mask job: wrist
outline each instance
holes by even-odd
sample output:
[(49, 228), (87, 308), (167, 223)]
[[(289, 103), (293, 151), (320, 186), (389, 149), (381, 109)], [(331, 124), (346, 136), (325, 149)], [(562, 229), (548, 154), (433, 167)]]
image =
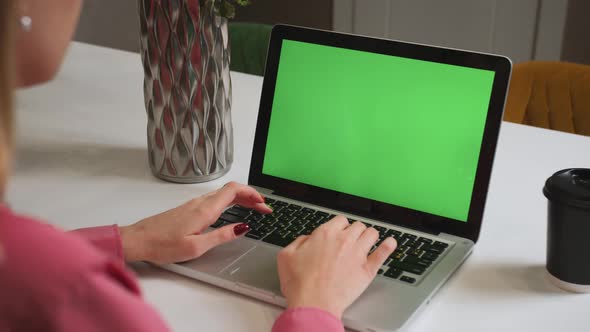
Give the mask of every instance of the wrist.
[(147, 259), (144, 254), (144, 252), (140, 234), (140, 230), (139, 231), (135, 224), (127, 226), (119, 226), (119, 230), (121, 235), (122, 246), (123, 252), (123, 256), (126, 262), (143, 261)]

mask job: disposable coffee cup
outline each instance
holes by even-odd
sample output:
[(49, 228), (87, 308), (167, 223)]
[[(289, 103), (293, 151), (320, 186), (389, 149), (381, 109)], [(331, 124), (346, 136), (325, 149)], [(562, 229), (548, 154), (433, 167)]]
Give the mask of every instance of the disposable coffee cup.
[(548, 279), (556, 286), (567, 291), (582, 293), (590, 292), (590, 169), (573, 168), (559, 171), (547, 179), (543, 191), (548, 200), (547, 256), (546, 268), (548, 273)]

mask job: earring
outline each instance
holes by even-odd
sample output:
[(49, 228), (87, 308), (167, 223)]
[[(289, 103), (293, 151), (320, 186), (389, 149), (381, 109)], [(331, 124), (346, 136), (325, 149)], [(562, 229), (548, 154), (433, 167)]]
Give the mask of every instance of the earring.
[(31, 31), (32, 27), (32, 20), (30, 16), (21, 16), (19, 20), (20, 24), (22, 29), (27, 32)]

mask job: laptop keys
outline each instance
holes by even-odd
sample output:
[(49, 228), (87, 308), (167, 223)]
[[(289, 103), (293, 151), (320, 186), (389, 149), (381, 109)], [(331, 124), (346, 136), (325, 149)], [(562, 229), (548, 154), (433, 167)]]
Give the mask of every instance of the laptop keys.
[(423, 259), (413, 256), (408, 256), (402, 261), (405, 263), (412, 264), (420, 267), (427, 268), (432, 264), (432, 261), (427, 260)]
[(437, 241), (432, 245), (435, 246), (444, 248), (448, 247), (448, 244), (446, 243), (441, 242)]
[(416, 279), (408, 276), (403, 276), (399, 279), (402, 281), (412, 284), (416, 281)]
[[(276, 199), (267, 198), (266, 202), (272, 206), (274, 211), (270, 214), (263, 215), (253, 210), (238, 206), (232, 207), (224, 212), (219, 219), (211, 227), (216, 228), (233, 223), (247, 222), (252, 229), (245, 236), (254, 240), (260, 240), (264, 242), (282, 247), (286, 247), (300, 235), (309, 235), (319, 226), (332, 219), (335, 215), (294, 204), (290, 204)], [(379, 271), (379, 275), (412, 284), (416, 283), (416, 277), (424, 274), (426, 270), (435, 262), (450, 244), (391, 229), (361, 221), (368, 227), (374, 227), (379, 233), (379, 237), (374, 249), (388, 237), (394, 237), (398, 243), (398, 248), (391, 254), (386, 263)], [(349, 218), (350, 222), (357, 221)]]
[(288, 207), (281, 210), (281, 213), (285, 216), (291, 216), (298, 212), (297, 210), (292, 209)]
[(273, 232), (276, 228), (271, 225), (264, 225), (257, 230), (264, 235), (271, 234), (269, 233)]
[(402, 252), (400, 252), (396, 250), (390, 257), (391, 259), (401, 261), (401, 259), (406, 255)]
[(325, 217), (317, 214), (314, 214), (310, 215), (305, 218), (314, 224), (318, 225), (322, 224), (322, 221), (325, 220)]
[(395, 251), (402, 252), (402, 253), (406, 253), (406, 252), (410, 247), (405, 246), (401, 245), (398, 244), (398, 246)]
[(408, 272), (418, 275), (420, 275), (424, 273), (425, 272), (425, 268), (417, 265), (411, 264), (410, 263), (393, 260), (389, 265), (391, 267), (399, 269)]
[(246, 216), (246, 220), (251, 221), (256, 221), (260, 220), (264, 218), (264, 215), (260, 214), (256, 212), (253, 213), (247, 217)]
[(430, 252), (434, 254), (439, 255), (444, 251), (444, 248), (436, 246), (430, 245), (426, 245), (421, 247), (422, 250)]
[(212, 228), (218, 228), (223, 226), (228, 224), (230, 224), (220, 219), (219, 219), (213, 224), (209, 226)]
[(298, 235), (302, 233), (305, 228), (304, 226), (295, 224), (296, 223), (292, 223), (292, 225), (287, 229), (291, 231), (291, 233)]
[(263, 241), (272, 244), (282, 247), (286, 246), (290, 243), (296, 238), (296, 234), (291, 234), (288, 230), (284, 229), (278, 229), (273, 232), (264, 238)]
[(250, 230), (245, 236), (252, 239), (257, 240), (262, 239), (264, 235), (260, 232), (255, 230)]
[(310, 214), (303, 211), (299, 211), (294, 213), (293, 212), (292, 216), (299, 219), (304, 219)]
[(314, 231), (315, 227), (306, 226), (302, 233), (300, 234), (305, 235), (309, 235)]
[(385, 228), (381, 226), (373, 225), (372, 227), (376, 229), (379, 233), (381, 236), (381, 234), (385, 235), (387, 231), (387, 229), (385, 229)]
[(419, 242), (427, 244), (432, 244), (433, 242), (433, 240), (422, 237), (421, 236), (418, 240)]
[(389, 231), (385, 234), (388, 236), (389, 236), (393, 237), (397, 239), (397, 238), (401, 238), (402, 234), (402, 232), (401, 231), (393, 230), (387, 230)]
[(219, 219), (224, 221), (228, 223), (242, 223), (247, 222), (247, 219), (242, 218), (231, 214), (225, 213), (221, 215)]
[(276, 228), (270, 225), (266, 225), (262, 224), (262, 225), (248, 232), (245, 236), (252, 239), (258, 240), (263, 238), (274, 231)]
[(406, 252), (407, 255), (412, 256), (422, 256), (420, 255), (424, 254), (424, 250), (417, 249), (411, 248), (413, 249), (408, 250), (408, 252)]
[(225, 211), (225, 213), (230, 214), (243, 218), (247, 217), (250, 213), (250, 211), (235, 206)]
[(313, 209), (307, 208), (302, 208), (302, 210), (301, 211), (308, 214), (313, 214), (315, 211)]
[(385, 272), (384, 276), (389, 277), (395, 279), (396, 279), (401, 275), (403, 271), (400, 269), (394, 268), (390, 268)]
[(414, 241), (410, 240), (405, 242), (404, 245), (410, 247), (412, 249), (418, 249), (422, 244), (422, 243), (418, 241)]
[(433, 261), (437, 259), (439, 255), (431, 252), (426, 252), (420, 257), (425, 260)]
[(271, 205), (271, 207), (273, 210), (274, 211), (270, 214), (276, 216), (281, 215), (284, 208), (283, 206), (279, 206)]
[(277, 219), (277, 223), (276, 221), (275, 226), (280, 228), (284, 228), (288, 227), (291, 223), (291, 222), (295, 220), (295, 218), (290, 216), (282, 216), (278, 218)]

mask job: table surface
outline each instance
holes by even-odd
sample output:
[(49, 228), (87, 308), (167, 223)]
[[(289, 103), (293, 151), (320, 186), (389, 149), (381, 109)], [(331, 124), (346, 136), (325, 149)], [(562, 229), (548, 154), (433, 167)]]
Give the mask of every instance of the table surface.
[[(175, 206), (191, 198), (215, 189), (230, 180), (246, 183), (262, 81), (260, 77), (233, 72), (233, 120), (235, 136), (235, 162), (230, 172), (221, 179), (204, 184), (182, 185), (163, 182), (151, 176), (147, 162), (146, 141), (146, 120), (142, 91), (142, 69), (139, 55), (73, 42), (59, 75), (50, 84), (18, 92), (17, 159), (14, 174), (9, 185), (8, 201), (15, 210), (42, 218), (65, 229), (117, 223), (124, 225)], [(565, 293), (546, 282), (544, 271), (546, 231), (546, 201), (541, 191), (545, 179), (555, 171), (563, 168), (587, 166), (590, 161), (590, 138), (503, 122), (481, 235), (473, 254), (410, 326), (409, 331), (496, 331), (500, 329), (526, 331), (582, 330), (590, 324), (590, 318), (587, 314), (590, 296)], [(281, 309), (146, 265), (134, 265), (147, 301), (154, 305), (174, 331), (268, 331)]]

